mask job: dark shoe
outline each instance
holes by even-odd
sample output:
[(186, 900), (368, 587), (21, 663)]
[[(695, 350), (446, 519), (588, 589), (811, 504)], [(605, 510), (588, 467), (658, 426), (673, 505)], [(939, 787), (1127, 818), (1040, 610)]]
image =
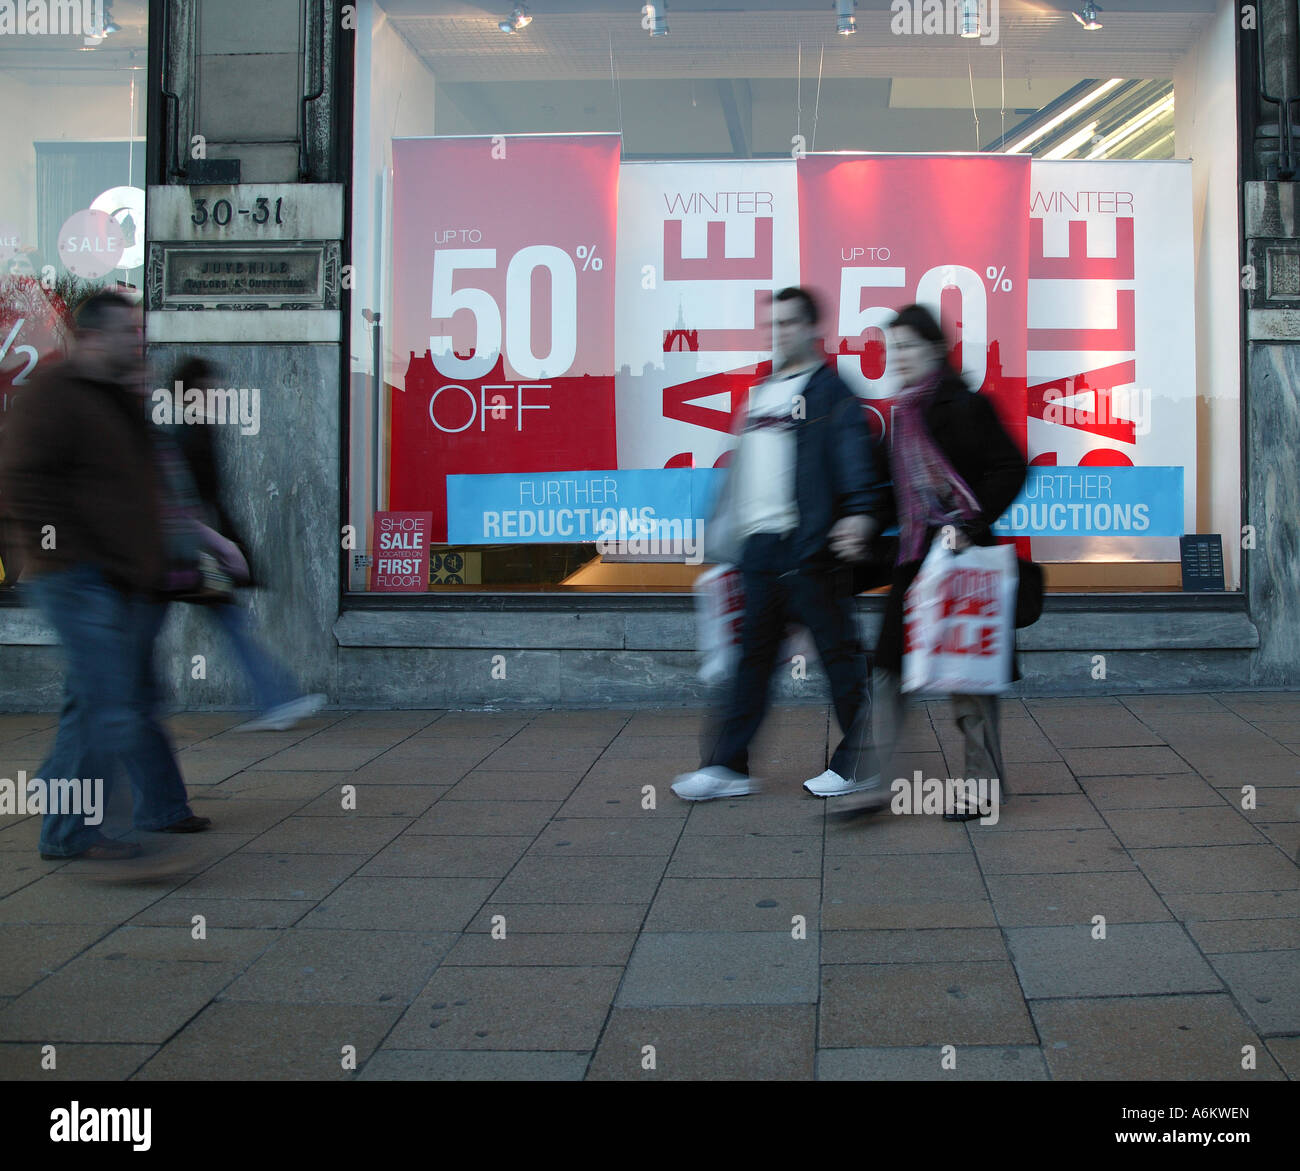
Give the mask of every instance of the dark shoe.
[(973, 808), (963, 811), (945, 811), (942, 819), (946, 821), (963, 822), (978, 819), (985, 815), (977, 808)]
[(160, 832), (179, 833), (192, 833), (201, 832), (209, 828), (212, 823), (210, 818), (192, 815), (163, 828)]
[(121, 842), (105, 839), (94, 844), (77, 855), (56, 855), (42, 852), (40, 856), (43, 860), (56, 861), (78, 860), (115, 861), (131, 859), (140, 856), (141, 848), (137, 843)]

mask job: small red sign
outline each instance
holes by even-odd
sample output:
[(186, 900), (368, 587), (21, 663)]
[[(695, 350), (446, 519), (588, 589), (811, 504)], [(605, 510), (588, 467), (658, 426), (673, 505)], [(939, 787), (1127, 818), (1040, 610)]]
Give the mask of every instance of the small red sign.
[(429, 584), (429, 559), (432, 512), (375, 512), (370, 590), (387, 592), (426, 592)]

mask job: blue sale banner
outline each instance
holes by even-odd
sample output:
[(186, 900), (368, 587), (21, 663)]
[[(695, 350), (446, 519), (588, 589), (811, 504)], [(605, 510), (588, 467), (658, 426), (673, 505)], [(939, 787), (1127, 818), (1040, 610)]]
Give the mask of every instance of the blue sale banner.
[(715, 469), (675, 468), (511, 474), (447, 475), (448, 544), (641, 542), (652, 541), (667, 551), (698, 538), (723, 472)]
[(1171, 466), (1125, 467), (1117, 466), (1051, 467), (1031, 467), (1023, 492), (993, 527), (998, 536), (1080, 536), (1171, 537), (1184, 535), (1183, 467)]

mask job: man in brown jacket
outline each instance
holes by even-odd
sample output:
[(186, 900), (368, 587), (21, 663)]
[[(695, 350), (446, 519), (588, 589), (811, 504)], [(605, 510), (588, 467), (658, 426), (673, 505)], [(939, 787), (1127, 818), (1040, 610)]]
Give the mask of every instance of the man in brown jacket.
[(55, 743), (40, 778), (79, 782), (46, 787), (47, 801), (59, 792), (68, 807), (46, 809), (39, 841), (42, 858), (118, 860), (138, 855), (140, 846), (104, 837), (99, 828), (118, 762), (128, 771), (134, 793), (135, 828), (193, 833), (211, 823), (192, 814), (171, 746), (156, 717), (157, 691), (152, 658), (163, 609), (157, 592), (164, 578), (165, 550), (160, 510), (162, 493), (146, 409), (141, 310), (120, 294), (101, 291), (79, 309), (70, 357), (36, 378), (13, 406), (0, 453), (0, 493), (24, 553), (26, 590), (60, 638), (66, 667), (63, 708)]

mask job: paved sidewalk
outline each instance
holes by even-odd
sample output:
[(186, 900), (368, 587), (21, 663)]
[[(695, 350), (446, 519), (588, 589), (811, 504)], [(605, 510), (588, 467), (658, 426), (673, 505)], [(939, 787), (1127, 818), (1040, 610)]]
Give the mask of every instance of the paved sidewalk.
[[(43, 863), (36, 854), (37, 818), (0, 818), (0, 1079), (655, 1078), (1272, 1079), (1300, 1076), (1300, 693), (1017, 700), (1005, 704), (1004, 745), (1014, 798), (996, 825), (947, 823), (935, 816), (845, 818), (798, 787), (824, 768), (833, 719), (820, 706), (776, 710), (754, 757), (763, 795), (687, 806), (670, 793), (672, 775), (696, 764), (698, 710), (518, 712), (329, 712), (289, 733), (229, 734), (238, 714), (183, 714), (170, 720), (196, 812), (214, 818), (214, 832), (188, 837), (143, 834), (150, 855), (134, 864)], [(959, 741), (943, 701), (912, 712), (906, 768), (944, 778), (961, 766)], [(54, 715), (0, 715), (0, 777), (36, 773), (53, 736)], [(57, 1068), (42, 1071), (43, 1046), (53, 1046)]]

